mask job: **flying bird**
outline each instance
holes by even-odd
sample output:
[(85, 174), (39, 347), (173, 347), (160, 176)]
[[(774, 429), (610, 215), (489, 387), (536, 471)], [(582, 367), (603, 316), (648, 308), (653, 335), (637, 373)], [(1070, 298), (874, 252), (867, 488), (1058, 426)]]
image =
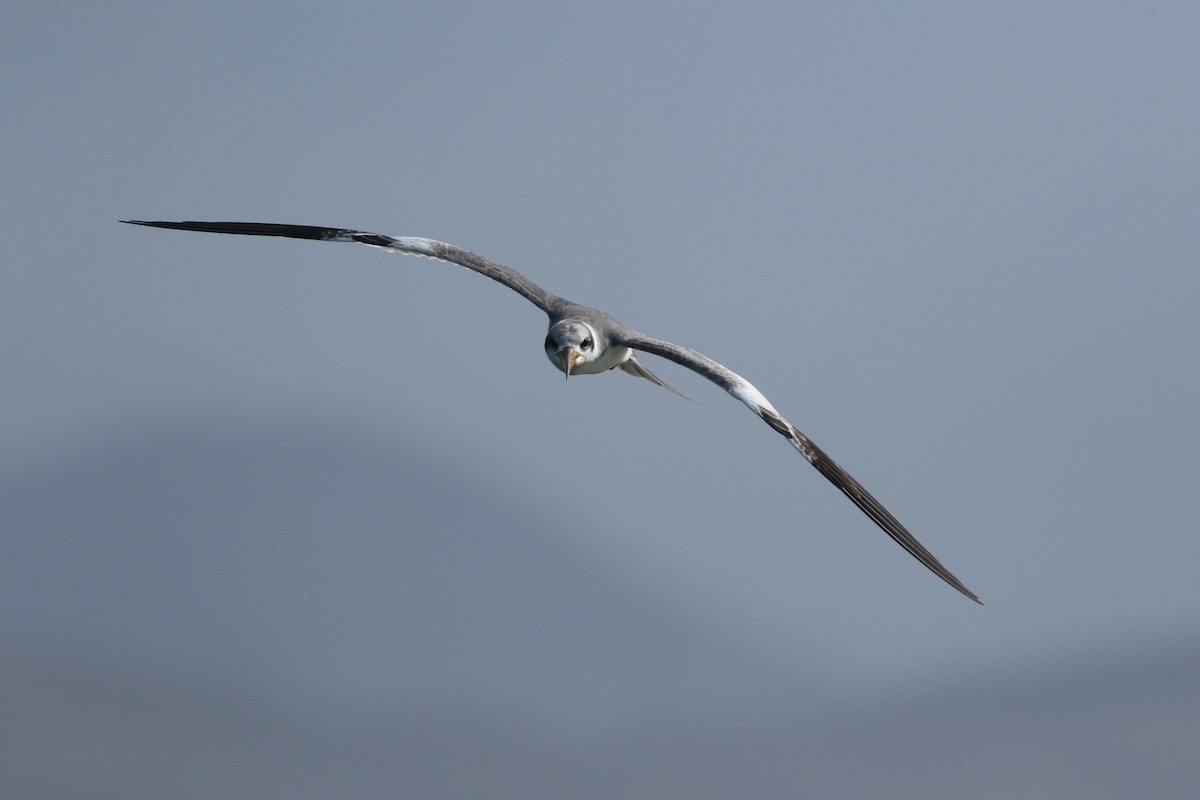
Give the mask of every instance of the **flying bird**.
[(950, 572), (922, 544), (854, 478), (778, 412), (762, 393), (743, 377), (701, 353), (681, 345), (642, 334), (598, 310), (571, 302), (544, 290), (519, 272), (456, 246), (427, 238), (391, 236), (344, 228), (268, 223), (122, 220), (127, 223), (169, 229), (232, 234), (285, 237), (334, 242), (351, 242), (453, 263), (468, 268), (514, 290), (547, 314), (550, 323), (543, 347), (548, 358), (566, 376), (599, 373), (616, 368), (679, 394), (649, 370), (637, 356), (647, 353), (668, 359), (705, 377), (743, 403), (777, 433), (783, 436), (799, 453), (895, 541), (940, 578), (978, 604), (980, 599)]

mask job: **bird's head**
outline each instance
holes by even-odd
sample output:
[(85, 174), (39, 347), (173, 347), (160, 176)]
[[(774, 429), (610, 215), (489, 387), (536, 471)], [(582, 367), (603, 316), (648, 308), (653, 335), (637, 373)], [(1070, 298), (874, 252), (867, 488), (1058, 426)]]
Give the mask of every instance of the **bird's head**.
[(581, 368), (597, 359), (601, 349), (600, 339), (595, 330), (585, 322), (574, 319), (566, 319), (555, 323), (550, 327), (544, 343), (545, 351), (552, 363), (565, 374), (568, 379), (573, 372), (580, 372)]

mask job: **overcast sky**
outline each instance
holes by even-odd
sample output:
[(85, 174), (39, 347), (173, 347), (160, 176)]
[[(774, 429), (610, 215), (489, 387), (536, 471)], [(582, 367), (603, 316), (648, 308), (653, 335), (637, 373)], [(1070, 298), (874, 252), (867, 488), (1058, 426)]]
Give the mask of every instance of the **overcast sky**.
[[(2, 179), (0, 452), (7, 548), (0, 614), (14, 670), (65, 658), (85, 674), (120, 650), (182, 677), (207, 664), (278, 691), (286, 708), (409, 709), (425, 688), (527, 698), (602, 716), (613, 697), (574, 680), (589, 659), (579, 637), (650, 658), (644, 672), (622, 672), (625, 689), (684, 707), (701, 695), (741, 704), (748, 675), (829, 702), (892, 702), (988, 679), (1023, 682), (1081, 663), (1120, 664), (1144, 652), (1193, 653), (1200, 636), (1200, 539), (1196, 536), (1200, 165), (1200, 12), (1185, 4), (776, 4), (206, 3), (17, 4), (0, 25)], [(341, 226), (442, 239), (515, 267), (549, 290), (706, 353), (743, 374), (903, 521), (986, 605), (967, 602), (901, 550), (742, 405), (688, 372), (650, 357), (646, 364), (701, 405), (616, 373), (565, 382), (541, 353), (545, 317), (516, 294), (457, 267), (348, 245), (183, 233), (118, 225), (123, 218), (274, 221)], [(446, 653), (398, 690), (391, 663), (420, 618)], [(556, 604), (613, 629), (583, 634), (565, 619), (529, 620)], [(545, 658), (535, 680), (520, 681), (524, 640)], [(506, 676), (464, 668), (461, 658), (508, 664)], [(670, 630), (684, 631), (670, 657), (649, 656)], [(399, 635), (392, 615), (405, 595), (412, 602)], [(292, 561), (289, 530), (306, 544)]]

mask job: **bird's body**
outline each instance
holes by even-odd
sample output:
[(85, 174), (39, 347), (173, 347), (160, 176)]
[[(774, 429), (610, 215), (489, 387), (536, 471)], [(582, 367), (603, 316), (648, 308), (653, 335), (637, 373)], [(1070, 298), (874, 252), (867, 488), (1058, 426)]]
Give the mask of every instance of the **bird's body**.
[(546, 291), (515, 270), (444, 242), (418, 237), (395, 237), (350, 229), (282, 224), (230, 222), (176, 222), (125, 220), (132, 224), (172, 229), (235, 234), (273, 236), (329, 241), (354, 242), (394, 251), (423, 256), (458, 264), (508, 286), (545, 312), (550, 320), (544, 348), (550, 362), (566, 375), (595, 374), (617, 368), (679, 394), (642, 364), (637, 354), (649, 353), (663, 357), (702, 375), (738, 399), (778, 433), (902, 547), (950, 585), (975, 602), (980, 600), (944, 567), (868, 491), (801, 432), (788, 422), (751, 383), (717, 362), (689, 348), (640, 333), (600, 311), (571, 302)]

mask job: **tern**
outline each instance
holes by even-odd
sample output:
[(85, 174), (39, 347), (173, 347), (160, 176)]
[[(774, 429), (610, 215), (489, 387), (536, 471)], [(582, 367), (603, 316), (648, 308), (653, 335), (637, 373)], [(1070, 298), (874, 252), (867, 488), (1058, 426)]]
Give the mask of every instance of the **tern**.
[(126, 223), (168, 229), (231, 234), (284, 237), (332, 242), (350, 242), (457, 264), (492, 279), (512, 289), (546, 313), (550, 323), (543, 347), (548, 358), (569, 379), (572, 374), (596, 374), (616, 368), (681, 395), (642, 364), (637, 354), (650, 353), (694, 371), (731, 394), (785, 439), (812, 465), (886, 533), (926, 567), (971, 600), (982, 604), (978, 597), (937, 560), (877, 499), (812, 441), (782, 416), (758, 389), (741, 376), (712, 359), (690, 348), (640, 333), (603, 312), (567, 300), (546, 291), (515, 270), (458, 247), (427, 238), (386, 235), (344, 228), (271, 223), (121, 220)]

